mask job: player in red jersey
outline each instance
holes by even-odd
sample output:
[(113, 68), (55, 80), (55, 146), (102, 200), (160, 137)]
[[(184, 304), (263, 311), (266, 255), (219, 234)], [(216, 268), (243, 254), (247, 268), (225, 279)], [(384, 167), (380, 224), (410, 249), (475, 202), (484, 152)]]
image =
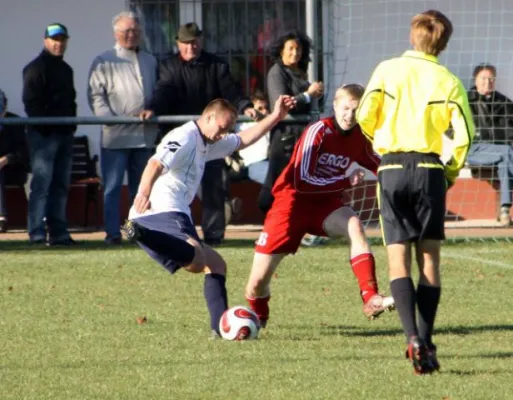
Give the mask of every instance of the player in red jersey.
[(345, 236), (350, 240), (350, 262), (360, 288), (360, 293), (364, 304), (363, 310), (368, 319), (374, 319), (385, 311), (393, 309), (394, 303), (393, 298), (380, 295), (375, 274), (375, 261), (359, 218), (351, 208), (343, 204), (341, 196), (343, 191), (362, 182), (366, 173), (359, 167), (349, 174), (348, 169), (355, 162), (376, 174), (381, 159), (373, 152), (371, 143), (365, 138), (355, 120), (355, 114), (364, 91), (363, 86), (353, 84), (343, 86), (336, 91), (334, 102), (335, 116), (323, 119), (306, 127), (294, 150), (291, 160), (276, 182), (273, 188), (274, 202), (266, 217), (263, 229), (256, 245), (252, 268), (246, 289), (246, 298), (251, 308), (259, 317), (263, 328), (266, 324), (269, 316), (270, 280), (279, 263), (288, 254), (296, 252), (305, 233), (332, 237)]

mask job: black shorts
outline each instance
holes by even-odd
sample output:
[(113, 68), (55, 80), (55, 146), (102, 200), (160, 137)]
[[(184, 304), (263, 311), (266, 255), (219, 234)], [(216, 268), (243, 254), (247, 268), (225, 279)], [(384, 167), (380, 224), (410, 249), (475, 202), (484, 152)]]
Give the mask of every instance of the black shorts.
[(414, 242), (428, 239), (437, 240), (445, 240), (444, 227), (444, 221), (446, 209), (446, 182), (443, 165), (438, 155), (410, 152), (406, 153), (393, 153), (384, 155), (378, 170), (378, 199), (383, 237), (385, 245), (403, 242)]
[[(200, 243), (201, 241), (193, 224), (190, 217), (186, 214), (181, 212), (170, 212), (172, 211), (138, 217), (133, 219), (138, 224), (148, 229), (162, 232), (181, 240), (186, 241), (191, 237)], [(168, 271), (173, 274), (182, 267), (181, 265), (167, 255), (155, 251), (140, 242), (136, 243)]]

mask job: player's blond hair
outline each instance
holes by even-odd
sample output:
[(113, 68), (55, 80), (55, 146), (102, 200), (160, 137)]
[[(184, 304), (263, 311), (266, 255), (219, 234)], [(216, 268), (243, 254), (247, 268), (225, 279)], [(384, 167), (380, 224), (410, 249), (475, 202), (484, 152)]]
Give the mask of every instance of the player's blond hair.
[(359, 84), (345, 84), (336, 90), (334, 98), (334, 102), (336, 102), (345, 96), (349, 96), (354, 99), (356, 100), (360, 100), (364, 94), (364, 90), (365, 90), (363, 86)]
[(444, 14), (437, 10), (429, 10), (416, 15), (412, 18), (411, 23), (410, 40), (415, 49), (431, 55), (438, 56), (446, 47), (453, 32), (453, 27), (451, 22)]
[(224, 112), (231, 113), (235, 118), (238, 116), (238, 112), (234, 105), (227, 100), (222, 98), (218, 98), (213, 100), (209, 103), (207, 105), (204, 109), (202, 115), (205, 115), (212, 112), (216, 114), (221, 113), (226, 113)]

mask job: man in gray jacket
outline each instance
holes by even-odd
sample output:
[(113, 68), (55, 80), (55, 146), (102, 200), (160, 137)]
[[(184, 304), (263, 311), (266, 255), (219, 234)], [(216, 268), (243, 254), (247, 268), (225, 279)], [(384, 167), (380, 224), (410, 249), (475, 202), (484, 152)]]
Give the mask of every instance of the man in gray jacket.
[[(113, 18), (113, 26), (116, 43), (113, 49), (108, 50), (96, 57), (92, 64), (89, 75), (88, 95), (89, 105), (96, 116), (139, 116), (142, 121), (153, 116), (153, 112), (149, 109), (154, 85), (157, 81), (158, 61), (150, 54), (139, 49), (141, 30), (137, 16), (132, 12), (121, 12)], [(101, 166), (104, 189), (104, 216), (106, 236), (105, 240), (107, 244), (121, 244), (119, 203), (125, 170), (128, 174), (129, 202), (133, 203), (142, 173), (153, 151), (157, 134), (157, 126), (152, 124), (131, 125), (102, 125), (101, 152)]]

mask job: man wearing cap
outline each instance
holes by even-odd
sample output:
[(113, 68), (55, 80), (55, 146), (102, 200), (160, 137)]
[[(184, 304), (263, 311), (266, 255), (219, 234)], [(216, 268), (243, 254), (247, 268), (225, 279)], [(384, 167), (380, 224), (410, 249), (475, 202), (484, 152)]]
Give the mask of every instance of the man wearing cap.
[[(23, 186), (27, 177), (27, 167), (28, 159), (25, 141), (25, 131), (23, 126), (19, 125), (2, 125), (0, 119), (0, 232), (6, 232), (7, 216), (7, 212), (5, 198), (5, 186), (10, 185)], [(8, 100), (5, 94), (0, 88), (0, 118), (7, 118), (18, 117), (18, 115), (7, 111)]]
[[(104, 52), (94, 59), (90, 70), (88, 84), (88, 100), (91, 109), (96, 116), (139, 116), (141, 120), (149, 119), (154, 113), (149, 109), (154, 86), (157, 80), (158, 68), (156, 58), (139, 48), (141, 31), (137, 15), (132, 12), (124, 11), (113, 17), (113, 27), (116, 44), (113, 48)], [(121, 243), (120, 222), (120, 197), (125, 171), (127, 171), (130, 202), (135, 198), (142, 173), (153, 152), (156, 140), (158, 127), (153, 124), (134, 124), (130, 125), (102, 125), (101, 166), (104, 188), (104, 216), (106, 236), (104, 241), (108, 244), (116, 245)]]
[[(217, 98), (225, 98), (237, 108), (238, 112), (255, 119), (258, 115), (249, 98), (244, 96), (241, 85), (232, 78), (228, 64), (214, 55), (202, 49), (202, 32), (196, 23), (188, 23), (179, 27), (176, 39), (178, 53), (172, 55), (160, 64), (160, 79), (156, 87), (152, 104), (153, 109), (157, 115), (182, 115), (201, 114), (208, 103)], [(227, 194), (224, 159), (207, 162), (201, 184), (202, 202), (202, 228), (205, 240), (208, 244), (215, 245), (220, 243), (224, 239), (225, 225), (225, 201)]]
[[(75, 244), (69, 233), (66, 212), (68, 192), (71, 177), (73, 136), (77, 126), (65, 125), (43, 125), (30, 127), (26, 137), (33, 177), (31, 182), (28, 209), (28, 234), (31, 243), (45, 243), (48, 238), (48, 245), (70, 245)], [(55, 23), (46, 27), (44, 37), (44, 47), (41, 53), (23, 68), (23, 101), (27, 117), (76, 117), (76, 95), (72, 68), (63, 59), (69, 37), (67, 28), (63, 24)]]

